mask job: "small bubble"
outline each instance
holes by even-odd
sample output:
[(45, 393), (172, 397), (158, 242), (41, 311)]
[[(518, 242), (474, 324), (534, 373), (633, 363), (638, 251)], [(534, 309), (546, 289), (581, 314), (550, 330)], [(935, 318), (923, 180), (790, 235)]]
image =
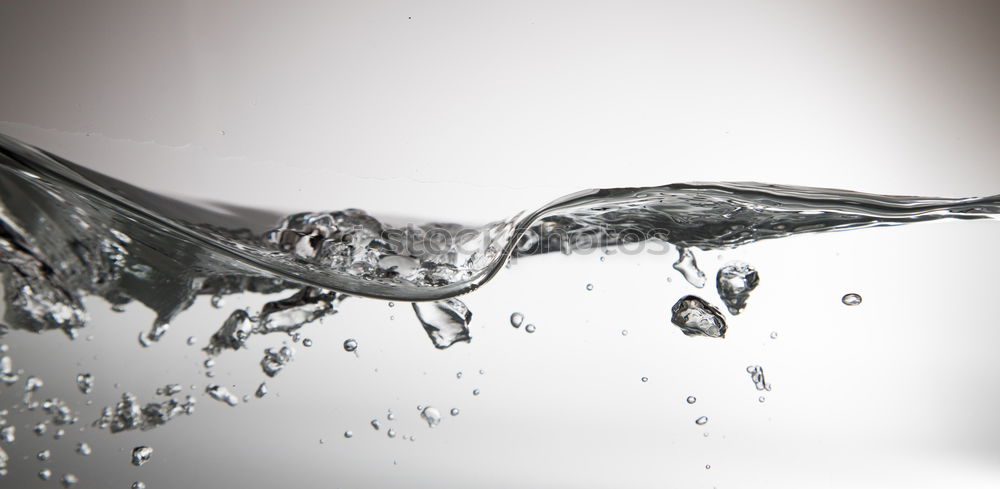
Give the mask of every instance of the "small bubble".
[(510, 317), (510, 321), (511, 325), (515, 328), (519, 328), (522, 324), (524, 320), (524, 315), (519, 312), (513, 312)]
[(215, 361), (210, 358), (205, 360), (203, 364), (205, 368), (213, 368), (215, 365)]
[(213, 295), (211, 299), (211, 304), (213, 308), (219, 309), (223, 307), (224, 305), (224, 300), (222, 295)]
[(698, 425), (704, 425), (708, 422), (708, 418), (705, 416), (701, 416), (694, 421)]
[(694, 404), (696, 401), (697, 400), (695, 396), (688, 396), (686, 399), (687, 403), (690, 404)]
[(456, 377), (459, 379), (461, 379), (463, 374), (460, 370), (458, 373), (457, 371)]
[(49, 469), (44, 469), (40, 471), (39, 471), (38, 475), (39, 479), (47, 481), (51, 478), (51, 470)]
[(589, 282), (586, 286), (586, 290), (588, 291), (592, 291), (594, 287), (593, 284), (589, 284)]
[(641, 381), (645, 383), (646, 382), (648, 382), (648, 378), (647, 377), (643, 377), (642, 376)]
[(478, 389), (474, 389), (472, 392), (472, 393), (474, 396), (478, 396), (480, 394), (480, 390)]
[(309, 338), (304, 338), (306, 339), (303, 339), (302, 343), (304, 347), (310, 347), (313, 345), (313, 341)]
[(395, 303), (390, 301), (389, 303), (388, 301), (388, 307), (392, 308), (393, 307), (395, 306)]
[(711, 465), (706, 464), (705, 467), (706, 470), (711, 469)]
[(422, 410), (420, 415), (428, 424), (432, 428), (436, 426), (440, 423), (441, 419), (441, 415), (439, 411), (435, 408), (431, 406), (427, 406)]
[(758, 399), (758, 400), (760, 403), (764, 403), (766, 399), (764, 396), (760, 396)]
[(357, 349), (358, 345), (357, 341), (353, 339), (347, 339), (343, 344), (344, 350), (348, 352), (353, 352)]
[(387, 436), (390, 438), (394, 438), (396, 437), (396, 433), (394, 429), (389, 429), (387, 433)]
[(378, 430), (380, 429), (381, 425), (378, 419), (373, 419), (370, 423), (373, 428), (373, 429)]
[(599, 260), (602, 262), (606, 261), (605, 260), (605, 256), (600, 256)]
[(69, 473), (62, 476), (61, 482), (64, 487), (68, 488), (78, 483), (79, 479), (74, 475)]
[(484, 373), (485, 373), (483, 369), (480, 369), (479, 372), (480, 375), (484, 375)]
[(322, 445), (325, 444), (325, 440), (321, 438), (318, 441), (318, 443)]
[(854, 306), (858, 305), (862, 303), (862, 298), (859, 294), (853, 293), (848, 293), (842, 297), (842, 303), (849, 306)]
[(459, 415), (460, 412), (458, 408), (453, 408), (449, 411), (452, 416), (456, 416)]
[(353, 435), (352, 431), (349, 430), (344, 432), (344, 437), (347, 438), (352, 438), (353, 436)]
[(46, 449), (39, 452), (38, 452), (36, 456), (38, 460), (42, 461), (46, 461), (50, 459), (51, 454), (50, 450)]
[(195, 344), (197, 340), (195, 336), (189, 336), (187, 339), (187, 345), (193, 345)]
[(776, 332), (771, 332), (770, 337), (772, 339), (776, 339), (778, 337), (778, 333)]
[(529, 325), (525, 326), (525, 330), (527, 333), (531, 333), (535, 332), (536, 328), (535, 325), (531, 324), (527, 324)]
[(620, 331), (622, 336), (627, 336), (629, 333), (630, 332), (626, 329), (624, 329)]
[(131, 484), (130, 488), (133, 489), (146, 489), (146, 484), (140, 481), (136, 481)]
[(65, 435), (65, 430), (63, 429), (59, 429), (54, 433), (53, 438), (57, 440), (62, 439)]
[(394, 413), (390, 412), (387, 415), (387, 420), (391, 421), (395, 419), (395, 417)]

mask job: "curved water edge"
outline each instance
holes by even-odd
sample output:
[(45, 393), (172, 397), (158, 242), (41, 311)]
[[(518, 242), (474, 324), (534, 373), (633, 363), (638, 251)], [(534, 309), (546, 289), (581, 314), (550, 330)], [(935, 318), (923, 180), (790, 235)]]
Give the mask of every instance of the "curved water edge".
[(649, 187), (587, 190), (563, 197), (539, 209), (477, 227), (437, 223), (390, 226), (359, 210), (300, 213), (282, 219), (276, 227), (248, 213), (222, 212), (155, 194), (90, 170), (0, 134), (0, 252), (8, 322), (14, 327), (36, 330), (59, 328), (70, 332), (83, 325), (87, 317), (80, 298), (86, 294), (100, 295), (116, 306), (136, 299), (157, 312), (157, 324), (167, 324), (198, 296), (301, 289), (302, 299), (334, 306), (329, 292), (407, 302), (442, 301), (476, 290), (497, 275), (509, 258), (553, 252), (573, 253), (605, 246), (625, 246), (650, 242), (669, 243), (681, 248), (718, 249), (799, 234), (901, 224), (938, 219), (984, 219), (1000, 215), (1000, 196), (956, 199), (887, 196), (839, 190), (749, 183), (689, 183)]

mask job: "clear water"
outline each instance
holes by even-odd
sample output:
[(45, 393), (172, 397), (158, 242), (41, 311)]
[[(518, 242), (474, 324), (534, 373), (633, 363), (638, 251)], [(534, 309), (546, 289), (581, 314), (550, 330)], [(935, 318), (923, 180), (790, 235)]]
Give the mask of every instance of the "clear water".
[[(935, 446), (988, 447), (997, 440), (987, 436), (929, 430), (921, 424), (945, 411), (896, 385), (881, 384), (891, 358), (894, 338), (984, 336), (969, 317), (972, 299), (947, 295), (949, 280), (923, 275), (941, 255), (944, 268), (957, 267), (953, 246), (984, 246), (982, 239), (960, 239), (963, 232), (985, 234), (1000, 211), (1000, 197), (953, 199), (883, 196), (835, 190), (755, 184), (689, 184), (585, 191), (559, 199), (541, 209), (479, 226), (433, 223), (393, 226), (357, 210), (260, 217), (214, 211), (146, 192), (0, 135), (1, 262), (4, 266), (5, 333), (11, 345), (0, 360), (3, 464), (7, 479), (23, 485), (54, 477), (83, 487), (133, 484), (134, 472), (115, 473), (130, 452), (145, 484), (190, 486), (192, 458), (221, 452), (236, 459), (252, 454), (271, 460), (267, 467), (218, 477), (248, 487), (313, 470), (307, 479), (360, 487), (377, 479), (383, 487), (413, 485), (506, 487), (551, 479), (570, 485), (652, 487), (650, 481), (720, 485), (734, 479), (766, 487), (758, 451), (780, 452), (778, 467), (802, 462), (782, 446), (824, 435), (831, 424), (845, 433), (873, 436), (891, 455), (913, 435)], [(824, 231), (853, 230), (946, 219), (948, 223), (944, 250), (879, 275), (873, 268), (890, 262), (869, 231), (813, 236)], [(858, 261), (866, 275), (852, 277), (834, 249), (881, 255), (882, 263)], [(499, 477), (493, 464), (467, 459), (477, 452), (484, 459), (504, 454), (517, 469)], [(805, 249), (818, 257), (808, 263), (782, 263), (789, 249)], [(596, 453), (616, 470), (596, 472), (577, 467)], [(549, 288), (573, 288), (573, 300), (545, 300)], [(820, 340), (834, 334), (841, 349), (825, 349), (806, 333), (812, 328)], [(996, 260), (962, 272), (969, 278), (996, 271)], [(880, 415), (909, 402), (924, 403), (911, 414)], [(863, 314), (880, 306), (894, 309), (874, 324)], [(643, 269), (602, 282), (603, 269)], [(816, 389), (851, 402), (814, 403)], [(516, 275), (533, 287), (524, 295), (507, 281)], [(928, 365), (905, 362), (926, 385)], [(939, 357), (947, 346), (934, 345), (919, 358)], [(831, 461), (852, 445), (838, 437)], [(408, 412), (418, 404), (415, 414), (396, 421), (393, 411)], [(880, 382), (846, 375), (861, 369)], [(939, 308), (948, 316), (928, 321)]]

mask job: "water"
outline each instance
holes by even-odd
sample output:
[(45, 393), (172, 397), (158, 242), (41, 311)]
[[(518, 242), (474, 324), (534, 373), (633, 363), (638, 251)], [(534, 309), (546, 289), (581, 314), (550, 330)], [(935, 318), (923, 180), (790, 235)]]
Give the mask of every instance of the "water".
[[(236, 422), (267, 425), (273, 420), (246, 417), (262, 406), (293, 406), (279, 420), (295, 420), (321, 431), (308, 437), (312, 446), (320, 435), (333, 447), (339, 442), (368, 443), (373, 432), (357, 430), (377, 412), (350, 413), (353, 398), (386, 390), (375, 406), (398, 407), (413, 396), (440, 405), (463, 405), (463, 415), (440, 426), (441, 412), (426, 405), (417, 419), (370, 421), (383, 443), (398, 436), (430, 448), (463, 431), (486, 443), (558, 405), (571, 412), (582, 403), (559, 400), (560, 387), (547, 391), (531, 388), (535, 382), (566, 380), (562, 387), (593, 384), (601, 392), (612, 370), (581, 381), (573, 376), (590, 364), (635, 363), (619, 381), (634, 388), (645, 372), (660, 371), (641, 389), (656, 397), (634, 397), (635, 404), (685, 398), (685, 388), (697, 388), (699, 409), (713, 418), (713, 435), (735, 416), (723, 410), (722, 392), (704, 379), (736, 377), (732, 388), (760, 410), (779, 410), (796, 385), (789, 370), (763, 349), (734, 367), (712, 352), (753, 333), (758, 341), (768, 337), (768, 323), (781, 323), (782, 339), (765, 348), (793, 348), (794, 334), (831, 334), (789, 302), (786, 314), (769, 306), (789, 288), (813, 289), (826, 302), (860, 315), (884, 299), (856, 308), (844, 293), (859, 289), (872, 298), (872, 284), (838, 283), (832, 293), (820, 268), (794, 283), (767, 260), (713, 262), (715, 253), (740, 253), (747, 244), (820, 232), (877, 227), (940, 219), (975, 220), (991, 218), (1000, 208), (997, 198), (963, 199), (902, 198), (832, 190), (753, 184), (688, 184), (579, 192), (534, 211), (475, 227), (444, 223), (393, 225), (359, 210), (302, 213), (266, 220), (251, 213), (223, 212), (155, 195), (96, 174), (4, 137), (0, 171), (0, 249), (6, 303), (3, 332), (42, 343), (59, 332), (72, 339), (96, 326), (87, 317), (104, 315), (98, 297), (130, 320), (127, 331), (101, 330), (94, 343), (129, 335), (128, 348), (146, 347), (137, 363), (114, 365), (102, 363), (116, 352), (92, 349), (72, 371), (43, 373), (38, 359), (13, 348), (0, 359), (0, 379), (39, 403), (33, 411), (17, 397), (4, 407), (36, 424), (40, 437), (52, 425), (71, 427), (68, 443), (98, 446), (94, 460), (119, 433), (229, 426), (217, 438), (239, 437)], [(625, 267), (629, 246), (638, 246), (673, 270), (657, 270), (659, 283), (679, 272), (688, 283), (631, 290), (574, 261), (573, 301), (561, 302), (548, 295), (569, 268), (532, 276), (539, 288), (497, 306), (502, 314), (477, 299), (507, 275), (531, 274), (553, 261), (604, 249), (624, 255), (607, 260), (600, 268)], [(493, 404), (523, 390), (539, 400), (493, 427), (481, 427)], [(708, 422), (699, 412), (657, 416), (657, 429), (677, 430)], [(752, 384), (739, 372), (748, 361), (761, 361), (781, 384), (764, 406), (755, 390), (771, 391), (760, 366), (748, 370)], [(367, 311), (363, 298), (398, 301), (395, 324)], [(430, 352), (406, 354), (385, 337), (412, 339), (416, 334)], [(648, 308), (655, 311), (641, 321), (619, 322), (605, 311)], [(196, 402), (165, 382), (197, 383), (188, 393), (215, 401), (193, 416)], [(220, 310), (218, 321), (186, 324), (187, 315), (203, 315), (199, 303)], [(291, 345), (309, 327), (303, 346), (322, 334), (337, 335), (298, 354)], [(537, 330), (516, 310), (528, 311), (545, 334), (505, 338), (498, 330), (512, 334)], [(184, 372), (211, 367), (221, 378), (210, 383)], [(670, 354), (644, 356), (633, 342), (670, 349)], [(599, 353), (583, 354), (588, 345), (571, 341), (568, 331), (601, 346)], [(573, 361), (556, 361), (538, 353), (566, 348)], [(482, 360), (491, 375), (462, 379), (455, 370), (478, 371)], [(340, 357), (333, 366), (317, 364), (333, 344)], [(580, 446), (588, 446), (585, 433), (555, 432)], [(304, 402), (318, 390), (337, 397), (325, 403)], [(416, 441), (412, 434), (422, 422), (437, 429)], [(123, 383), (134, 395), (115, 385), (130, 370), (144, 375)], [(687, 362), (666, 370), (657, 367), (678, 354)], [(73, 468), (86, 485), (102, 475)], [(55, 386), (68, 383), (75, 392), (54, 397)], [(176, 356), (168, 355), (173, 345), (197, 345)], [(299, 428), (274, 421), (293, 440)], [(10, 425), (9, 450), (22, 450)], [(862, 317), (842, 317), (844, 333)], [(20, 460), (10, 456), (5, 470), (17, 470)], [(322, 451), (316, 463), (338, 458)], [(635, 300), (608, 299), (616, 291)], [(704, 286), (714, 272), (717, 290)], [(455, 392), (437, 387), (445, 377)], [(342, 355), (357, 350), (361, 340), (364, 355)], [(293, 388), (309, 378), (307, 391)], [(322, 428), (327, 420), (340, 428)]]

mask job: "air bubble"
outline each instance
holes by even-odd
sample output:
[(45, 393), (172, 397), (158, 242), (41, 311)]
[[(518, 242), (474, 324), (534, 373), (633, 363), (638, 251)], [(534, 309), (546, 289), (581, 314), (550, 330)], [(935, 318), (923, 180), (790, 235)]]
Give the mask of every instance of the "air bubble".
[(353, 436), (353, 435), (352, 431), (349, 430), (344, 432), (344, 437), (347, 438), (352, 438)]
[(695, 396), (689, 396), (686, 398), (686, 402), (689, 404), (694, 404), (696, 401), (697, 400)]
[(594, 285), (589, 283), (586, 285), (586, 289), (587, 291), (591, 291), (594, 289)]
[(344, 350), (348, 352), (353, 352), (357, 349), (358, 345), (357, 341), (353, 339), (349, 339), (344, 341), (343, 346)]
[(848, 306), (854, 306), (858, 305), (862, 303), (862, 298), (859, 294), (855, 293), (848, 293), (842, 297), (842, 303)]
[(441, 415), (439, 411), (435, 408), (430, 406), (426, 406), (421, 412), (421, 418), (427, 422), (429, 427), (433, 428), (439, 424), (441, 420)]
[(523, 323), (524, 319), (524, 315), (519, 312), (513, 312), (510, 317), (510, 324), (515, 328), (519, 328)]
[(133, 449), (131, 457), (131, 461), (132, 465), (139, 467), (149, 462), (153, 453), (153, 449), (148, 446), (138, 446)]
[(460, 412), (458, 408), (453, 408), (449, 411), (452, 416), (456, 416), (459, 415)]
[(708, 418), (705, 416), (701, 416), (694, 421), (698, 425), (704, 425), (708, 422)]
[(528, 333), (534, 333), (536, 329), (535, 325), (531, 324), (527, 324), (529, 325), (525, 326), (525, 331)]

